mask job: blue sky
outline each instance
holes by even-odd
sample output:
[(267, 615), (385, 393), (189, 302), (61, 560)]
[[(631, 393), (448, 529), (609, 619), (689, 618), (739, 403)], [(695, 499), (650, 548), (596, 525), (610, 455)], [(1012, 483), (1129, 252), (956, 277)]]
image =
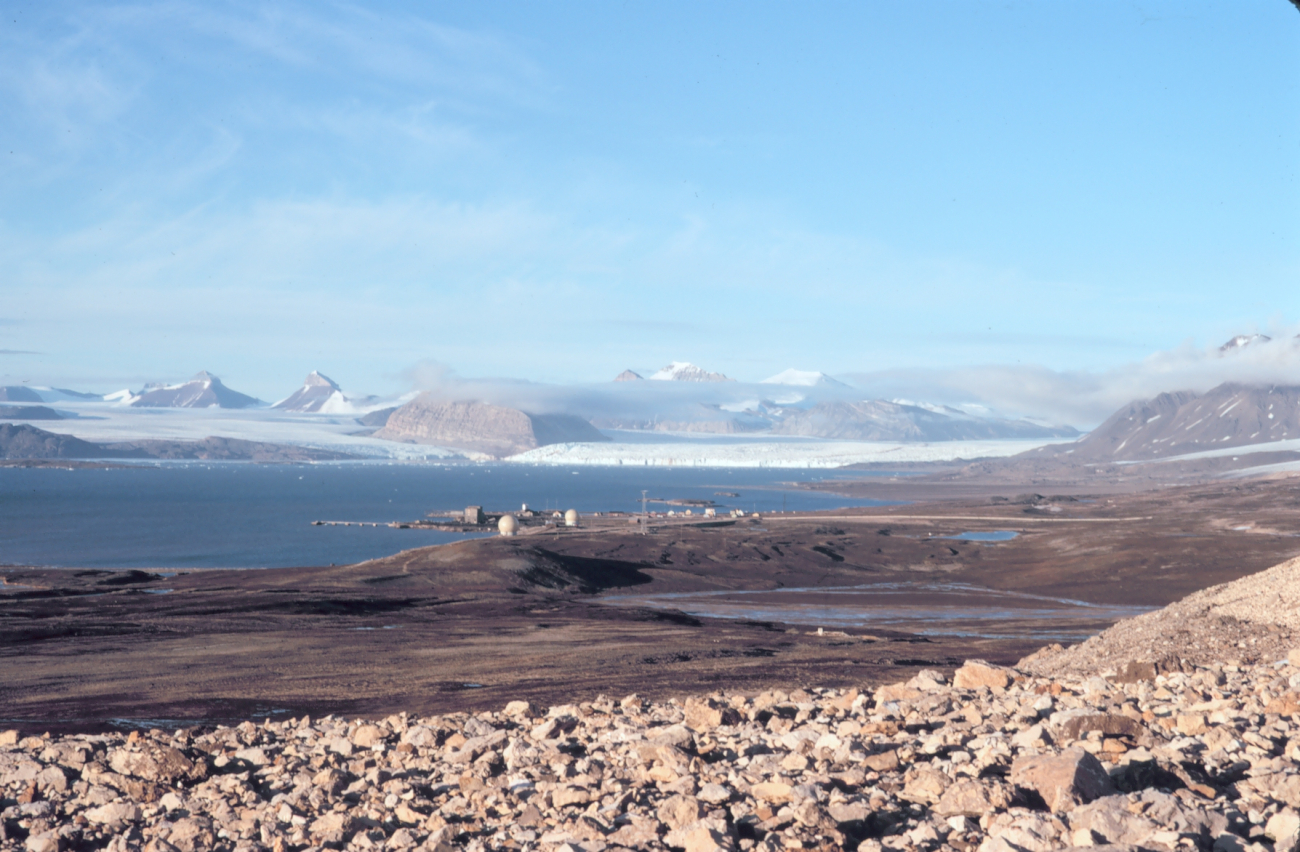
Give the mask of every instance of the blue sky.
[(750, 381), (793, 367), (845, 374), (1005, 365), (1101, 374), (1160, 350), (1213, 345), (1240, 331), (1293, 332), (1300, 319), (1300, 16), (1286, 0), (1219, 2), (919, 2), (445, 4), (6, 3), (0, 30), (0, 360), (0, 380), (107, 390), (212, 370), (236, 388), (273, 400), (318, 368), (355, 391), (404, 390), (419, 364), (437, 363), (466, 376), (509, 376), (547, 382), (603, 382), (626, 367), (653, 369), (680, 358)]

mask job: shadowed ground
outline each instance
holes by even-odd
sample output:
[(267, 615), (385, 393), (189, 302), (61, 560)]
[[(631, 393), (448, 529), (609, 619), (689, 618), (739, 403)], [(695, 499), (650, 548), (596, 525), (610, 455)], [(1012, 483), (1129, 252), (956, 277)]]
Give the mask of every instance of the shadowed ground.
[[(648, 596), (689, 592), (819, 588), (944, 581), (987, 589), (1130, 606), (1161, 606), (1200, 588), (1250, 574), (1300, 553), (1300, 486), (1290, 479), (1173, 488), (1149, 493), (1024, 502), (954, 501), (812, 515), (786, 515), (713, 527), (663, 526), (644, 537), (623, 526), (463, 542), (343, 567), (183, 573), (3, 569), (0, 602), (0, 717), (29, 730), (97, 728), (112, 720), (233, 720), (282, 712), (375, 716), (401, 710), (423, 713), (490, 707), (523, 697), (542, 704), (633, 692), (659, 698), (724, 687), (731, 690), (856, 685), (903, 679), (919, 666), (949, 667), (969, 656), (1010, 663), (1042, 644), (1057, 626), (1051, 619), (1018, 619), (1011, 639), (955, 635), (931, 620), (827, 629), (808, 623), (702, 618), (669, 609), (609, 604), (611, 597)], [(1018, 530), (1011, 542), (981, 543), (942, 537), (973, 530)], [(829, 590), (815, 601), (832, 606), (844, 595)], [(929, 593), (918, 587), (907, 601), (924, 604)], [(1100, 630), (1110, 616), (1071, 629)]]

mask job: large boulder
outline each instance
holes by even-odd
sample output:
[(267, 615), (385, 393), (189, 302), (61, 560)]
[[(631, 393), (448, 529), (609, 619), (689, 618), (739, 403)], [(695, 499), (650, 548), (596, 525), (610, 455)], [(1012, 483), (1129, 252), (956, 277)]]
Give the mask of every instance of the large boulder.
[(1009, 779), (1014, 785), (1037, 792), (1051, 811), (1058, 813), (1071, 811), (1077, 806), (1116, 792), (1113, 782), (1097, 758), (1082, 749), (1072, 747), (1058, 755), (1035, 755), (1018, 758), (1012, 765)]

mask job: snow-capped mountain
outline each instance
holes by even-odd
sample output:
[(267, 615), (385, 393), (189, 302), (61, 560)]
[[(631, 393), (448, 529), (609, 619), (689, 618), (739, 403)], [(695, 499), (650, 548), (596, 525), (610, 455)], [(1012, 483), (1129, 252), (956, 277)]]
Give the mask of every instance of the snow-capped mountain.
[[(233, 408), (245, 408), (260, 404), (258, 399), (229, 389), (216, 377), (202, 370), (189, 381), (179, 385), (146, 387), (141, 393), (130, 398), (128, 403), (134, 407), (159, 407), (206, 408), (210, 407)], [(106, 396), (106, 400), (120, 395), (111, 394)]]
[(650, 376), (649, 380), (662, 381), (719, 382), (732, 380), (722, 374), (710, 372), (687, 362), (679, 362), (675, 361)]
[(644, 377), (630, 369), (626, 369), (613, 379), (616, 382), (641, 381)]
[(806, 387), (849, 387), (845, 383), (835, 380), (823, 372), (799, 370), (791, 368), (761, 381), (760, 384), (773, 384)]
[(306, 378), (302, 387), (288, 397), (274, 404), (272, 408), (288, 411), (307, 412), (343, 413), (350, 411), (351, 407), (336, 382), (314, 370)]
[(1258, 333), (1247, 335), (1239, 335), (1235, 336), (1219, 347), (1219, 352), (1226, 353), (1239, 350), (1253, 344), (1262, 343), (1270, 341), (1271, 337)]

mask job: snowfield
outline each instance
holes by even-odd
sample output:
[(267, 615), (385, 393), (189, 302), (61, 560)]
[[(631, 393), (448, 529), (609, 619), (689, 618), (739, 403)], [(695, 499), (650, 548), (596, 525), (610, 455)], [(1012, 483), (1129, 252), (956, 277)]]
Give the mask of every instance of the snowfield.
[[(721, 435), (717, 434), (610, 431), (611, 443), (569, 443), (548, 445), (513, 456), (505, 461), (533, 464), (722, 467), (829, 468), (861, 463), (894, 463), (1008, 456), (1056, 442), (1052, 440), (957, 441), (928, 443), (864, 442), (751, 434)], [(139, 408), (104, 402), (61, 401), (52, 406), (69, 420), (39, 422), (39, 428), (99, 443), (151, 439), (195, 441), (214, 436), (342, 452), (373, 460), (486, 460), (482, 454), (450, 448), (395, 442), (354, 434), (365, 430), (353, 413), (302, 413), (266, 408)]]
[(362, 458), (419, 460), (475, 457), (464, 452), (440, 447), (401, 443), (350, 434), (364, 430), (351, 413), (344, 415), (291, 413), (267, 408), (232, 409), (138, 408), (100, 403), (59, 403), (52, 407), (69, 419), (61, 421), (42, 421), (33, 424), (46, 431), (71, 435), (91, 442), (111, 442), (153, 439), (195, 441), (211, 436), (287, 445), (354, 454)]
[(818, 468), (834, 468), (853, 464), (945, 461), (1008, 456), (1060, 441), (960, 441), (933, 443), (885, 443), (803, 439), (752, 439), (724, 441), (703, 440), (656, 443), (553, 444), (510, 457), (508, 461), (538, 464), (610, 466), (624, 465), (643, 466)]

